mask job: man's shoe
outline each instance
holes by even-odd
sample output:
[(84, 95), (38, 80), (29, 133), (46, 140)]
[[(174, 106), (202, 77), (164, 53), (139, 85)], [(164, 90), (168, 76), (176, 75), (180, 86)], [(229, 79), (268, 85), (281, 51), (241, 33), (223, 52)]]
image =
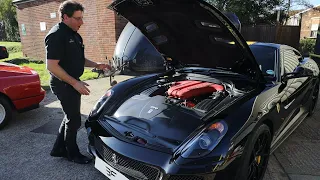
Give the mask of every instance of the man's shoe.
[(66, 148), (56, 148), (54, 146), (50, 153), (51, 156), (56, 157), (68, 157), (68, 154)]
[(87, 164), (93, 161), (92, 160), (92, 159), (81, 154), (78, 155), (71, 158), (68, 158), (69, 161), (74, 162), (80, 164)]
[(67, 151), (65, 150), (57, 150), (59, 151), (52, 150), (50, 153), (51, 156), (56, 157), (68, 157)]

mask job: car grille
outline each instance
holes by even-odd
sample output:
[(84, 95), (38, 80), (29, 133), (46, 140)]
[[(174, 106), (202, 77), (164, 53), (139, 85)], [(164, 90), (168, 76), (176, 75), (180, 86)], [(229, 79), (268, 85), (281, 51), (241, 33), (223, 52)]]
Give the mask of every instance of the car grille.
[[(95, 139), (95, 146), (98, 152), (106, 162), (114, 168), (123, 173), (130, 179), (137, 180), (158, 180), (160, 177), (161, 173), (159, 169), (155, 167), (146, 164), (129, 158), (119, 154), (106, 146), (100, 139), (96, 138)], [(116, 164), (115, 162), (114, 157), (116, 157)]]
[(174, 176), (170, 176), (169, 179), (170, 180), (204, 180), (204, 177), (202, 176), (185, 175), (178, 175)]

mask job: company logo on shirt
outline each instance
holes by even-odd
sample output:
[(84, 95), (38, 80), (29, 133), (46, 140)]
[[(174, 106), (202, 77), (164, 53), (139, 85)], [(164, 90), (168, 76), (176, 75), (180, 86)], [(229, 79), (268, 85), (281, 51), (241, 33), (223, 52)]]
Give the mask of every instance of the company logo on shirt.
[(69, 43), (74, 43), (74, 41), (75, 40), (71, 39), (70, 38)]

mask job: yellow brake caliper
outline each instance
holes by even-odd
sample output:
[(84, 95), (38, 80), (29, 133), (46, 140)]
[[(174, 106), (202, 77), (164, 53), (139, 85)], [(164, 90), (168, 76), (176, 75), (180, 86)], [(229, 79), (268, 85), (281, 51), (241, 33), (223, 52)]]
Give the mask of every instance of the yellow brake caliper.
[(259, 165), (261, 161), (261, 156), (256, 156), (256, 161)]

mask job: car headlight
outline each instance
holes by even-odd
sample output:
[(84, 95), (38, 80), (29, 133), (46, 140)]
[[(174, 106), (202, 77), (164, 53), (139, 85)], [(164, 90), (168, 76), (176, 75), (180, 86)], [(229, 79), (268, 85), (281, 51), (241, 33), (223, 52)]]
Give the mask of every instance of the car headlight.
[(220, 121), (210, 125), (205, 128), (190, 142), (189, 143), (182, 152), (181, 156), (184, 158), (197, 158), (202, 157), (208, 154), (218, 145), (221, 140), (225, 135), (228, 129), (228, 127), (225, 121)]
[(109, 90), (100, 98), (91, 111), (90, 115), (88, 116), (94, 116), (98, 114), (102, 109), (107, 101), (112, 95), (113, 94), (113, 90), (109, 89), (111, 90)]

